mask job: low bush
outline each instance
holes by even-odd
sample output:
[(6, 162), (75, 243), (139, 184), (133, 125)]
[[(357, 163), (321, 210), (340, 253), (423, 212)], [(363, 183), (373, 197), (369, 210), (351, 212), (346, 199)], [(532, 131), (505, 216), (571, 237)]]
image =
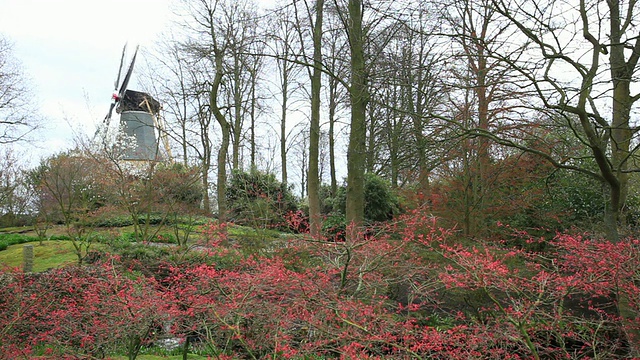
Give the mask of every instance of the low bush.
[(331, 214), (326, 217), (323, 222), (322, 232), (327, 239), (333, 241), (344, 241), (346, 233), (346, 220), (344, 215), (337, 213), (339, 214)]
[(176, 244), (176, 238), (174, 234), (168, 233), (160, 233), (155, 235), (151, 241), (152, 242), (166, 244)]
[[(392, 188), (389, 182), (372, 173), (367, 173), (365, 176), (365, 199), (364, 220), (370, 223), (387, 221), (391, 219), (400, 212), (400, 203), (399, 198)], [(346, 187), (339, 188), (335, 198), (323, 200), (325, 210), (329, 205), (333, 205), (333, 213), (338, 213), (345, 214), (346, 202)]]
[(105, 217), (99, 217), (95, 219), (92, 225), (96, 227), (121, 227), (132, 226), (133, 222), (130, 216), (122, 214), (124, 215), (117, 215)]
[(287, 229), (286, 215), (297, 210), (297, 200), (293, 194), (291, 188), (277, 180), (275, 175), (257, 171), (245, 172), (236, 170), (232, 173), (226, 193), (230, 215), (234, 222), (239, 224), (262, 228), (272, 228)]
[[(0, 234), (0, 251), (7, 249), (7, 247), (12, 245), (38, 241), (41, 240), (36, 236), (32, 236), (21, 234)], [(53, 235), (47, 238), (50, 240), (70, 240), (69, 236), (65, 235)]]

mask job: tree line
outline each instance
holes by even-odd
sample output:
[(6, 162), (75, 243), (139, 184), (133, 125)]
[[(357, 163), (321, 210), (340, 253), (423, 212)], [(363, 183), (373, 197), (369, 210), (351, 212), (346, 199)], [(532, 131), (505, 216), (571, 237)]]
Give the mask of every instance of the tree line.
[(393, 188), (421, 195), (423, 200), (433, 202), (433, 194), (449, 189), (448, 203), (457, 202), (460, 208), (458, 224), (466, 235), (478, 234), (499, 204), (509, 166), (525, 169), (533, 176), (549, 179), (563, 173), (563, 181), (579, 185), (582, 193), (594, 193), (602, 205), (606, 236), (616, 241), (631, 222), (635, 192), (631, 180), (637, 170), (637, 126), (634, 116), (640, 94), (634, 93), (640, 42), (635, 21), (637, 2), (610, 1), (605, 3), (584, 0), (574, 5), (549, 1), (453, 0), (422, 2), (360, 0), (308, 1), (283, 1), (267, 6), (254, 1), (201, 0), (176, 3), (176, 24), (153, 52), (146, 81), (149, 91), (164, 103), (167, 130), (179, 162), (200, 168), (204, 209), (214, 209), (223, 223), (228, 212), (226, 190), (230, 170), (254, 169), (279, 173), (282, 184), (291, 184), (294, 177), (308, 203), (311, 232), (317, 234), (321, 227), (322, 187), (325, 182), (334, 197), (346, 175), (346, 223), (363, 224), (365, 201), (365, 173), (373, 173), (389, 181)]
[[(493, 165), (521, 152), (536, 154), (556, 168), (572, 170), (592, 178), (605, 191), (607, 235), (616, 239), (628, 205), (629, 178), (635, 171), (636, 130), (632, 114), (638, 96), (632, 92), (640, 47), (633, 19), (637, 4), (613, 1), (606, 4), (584, 1), (574, 6), (545, 1), (527, 2), (504, 2), (495, 0), (410, 2), (354, 1), (285, 1), (266, 7), (252, 1), (202, 1), (180, 3), (178, 17), (181, 25), (156, 52), (160, 64), (150, 75), (149, 85), (155, 85), (165, 104), (172, 137), (182, 151), (182, 161), (200, 163), (205, 179), (217, 164), (218, 214), (224, 215), (224, 184), (228, 169), (257, 168), (280, 172), (282, 183), (289, 183), (291, 176), (292, 131), (299, 131), (305, 157), (300, 184), (308, 199), (312, 230), (319, 228), (319, 189), (327, 173), (332, 193), (338, 188), (340, 154), (346, 152), (347, 222), (362, 223), (364, 203), (364, 173), (371, 172), (385, 177), (396, 188), (412, 186), (424, 193), (454, 170), (466, 181), (465, 200), (472, 209), (465, 217), (465, 231), (474, 234), (484, 211), (490, 206), (487, 193), (492, 192)], [(166, 82), (154, 81), (159, 73), (170, 73)], [(290, 122), (301, 120), (304, 125), (295, 127)], [(217, 151), (217, 163), (211, 160)]]

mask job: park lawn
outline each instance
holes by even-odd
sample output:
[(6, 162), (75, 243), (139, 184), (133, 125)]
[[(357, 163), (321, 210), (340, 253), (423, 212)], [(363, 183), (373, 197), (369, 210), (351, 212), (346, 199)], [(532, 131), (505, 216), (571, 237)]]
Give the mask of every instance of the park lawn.
[[(55, 240), (51, 241), (43, 241), (41, 246), (39, 241), (22, 244), (11, 245), (5, 250), (0, 252), (0, 269), (5, 267), (14, 268), (22, 268), (23, 258), (23, 246), (27, 244), (33, 245), (34, 251), (34, 263), (33, 272), (41, 272), (53, 268), (55, 268), (77, 262), (77, 257), (71, 241), (65, 240)], [(104, 245), (98, 244), (92, 244), (91, 249), (104, 248)]]

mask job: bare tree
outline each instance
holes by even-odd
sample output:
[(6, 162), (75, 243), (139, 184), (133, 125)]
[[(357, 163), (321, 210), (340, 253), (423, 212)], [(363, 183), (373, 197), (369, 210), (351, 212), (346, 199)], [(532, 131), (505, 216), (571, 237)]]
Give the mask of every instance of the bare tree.
[(27, 82), (18, 62), (13, 56), (13, 45), (9, 40), (0, 34), (0, 144), (13, 143), (18, 141), (27, 140), (29, 135), (39, 127), (39, 120), (35, 114), (34, 108)]
[(311, 116), (309, 138), (309, 151), (308, 190), (310, 225), (310, 232), (313, 237), (319, 237), (322, 226), (321, 221), (319, 192), (320, 192), (319, 158), (320, 124), (320, 105), (322, 58), (322, 41), (324, 5), (324, 0), (316, 0), (314, 9), (315, 11), (315, 20), (312, 24), (313, 32), (313, 70), (310, 77), (311, 81)]
[(154, 54), (154, 67), (148, 77), (148, 86), (152, 86), (159, 99), (163, 103), (164, 117), (167, 124), (166, 129), (158, 129), (166, 132), (168, 137), (178, 144), (182, 162), (186, 167), (196, 161), (201, 171), (201, 175), (203, 195), (203, 208), (207, 211), (211, 210), (209, 191), (210, 173), (212, 166), (213, 143), (212, 134), (212, 114), (209, 108), (209, 87), (206, 80), (209, 75), (208, 69), (199, 60), (194, 58), (187, 47), (173, 37), (159, 45), (158, 54)]
[(218, 217), (220, 222), (225, 222), (227, 217), (226, 194), (227, 168), (227, 156), (231, 133), (231, 125), (223, 111), (230, 107), (219, 104), (224, 98), (221, 94), (221, 87), (224, 79), (229, 75), (225, 63), (229, 56), (230, 41), (233, 35), (235, 24), (226, 23), (224, 14), (227, 8), (233, 5), (222, 1), (201, 0), (196, 2), (187, 1), (183, 2), (187, 12), (188, 19), (185, 19), (192, 36), (191, 40), (185, 45), (197, 61), (201, 61), (210, 65), (213, 69), (212, 79), (207, 81), (209, 98), (208, 105), (209, 109), (220, 126), (221, 130), (221, 141), (217, 157), (217, 191)]
[(279, 106), (280, 114), (279, 133), (280, 151), (281, 173), (281, 181), (286, 184), (288, 181), (288, 164), (287, 153), (288, 123), (290, 108), (294, 101), (293, 96), (300, 88), (301, 84), (297, 79), (303, 69), (303, 67), (296, 62), (301, 56), (303, 50), (298, 31), (300, 25), (296, 23), (294, 11), (296, 9), (288, 4), (284, 4), (279, 6), (273, 13), (275, 17), (272, 22), (273, 26), (269, 31), (268, 41), (277, 71), (278, 80), (277, 85), (277, 90), (280, 96), (280, 102)]
[(632, 110), (637, 106), (640, 94), (632, 94), (632, 84), (637, 80), (638, 62), (640, 58), (640, 38), (637, 34), (639, 29), (634, 20), (639, 9), (636, 1), (626, 2), (615, 0), (605, 2), (582, 0), (574, 5), (543, 0), (507, 2), (496, 0), (491, 5), (503, 18), (519, 29), (520, 37), (529, 43), (527, 58), (512, 57), (507, 48), (496, 51), (491, 55), (501, 57), (523, 76), (520, 86), (528, 85), (537, 96), (545, 109), (556, 112), (565, 119), (565, 124), (588, 150), (597, 165), (597, 171), (578, 165), (575, 155), (559, 159), (546, 152), (540, 153), (557, 166), (585, 173), (601, 181), (608, 191), (605, 220), (608, 237), (614, 241), (619, 239), (619, 228), (627, 197), (629, 173), (639, 171), (637, 164), (638, 151), (637, 141), (638, 129), (631, 119)]
[[(264, 113), (263, 101), (266, 97), (261, 95), (262, 91), (261, 84), (262, 77), (261, 76), (265, 68), (265, 59), (262, 55), (265, 51), (266, 47), (264, 41), (254, 41), (251, 46), (251, 52), (249, 66), (249, 92), (248, 115), (250, 119), (250, 132), (249, 136), (250, 148), (250, 168), (253, 170), (257, 169), (258, 145), (256, 140), (258, 120), (259, 116)], [(260, 34), (261, 39), (266, 34)]]
[[(336, 125), (339, 116), (338, 111), (340, 106), (346, 106), (347, 101), (346, 96), (346, 89), (341, 82), (339, 78), (344, 77), (347, 70), (347, 65), (341, 55), (346, 51), (347, 42), (339, 40), (340, 30), (333, 27), (328, 31), (331, 41), (325, 41), (326, 50), (325, 67), (330, 75), (327, 75), (328, 121), (329, 128), (327, 133), (328, 141), (330, 183), (332, 196), (336, 196), (337, 190), (336, 147), (337, 132)], [(329, 17), (329, 20), (334, 19), (336, 17)]]
[[(323, 66), (322, 59), (322, 44), (324, 9), (324, 0), (316, 0), (311, 7), (308, 1), (304, 1), (304, 9), (299, 9), (296, 2), (294, 2), (298, 34), (303, 51), (304, 61), (313, 63), (307, 69), (310, 82), (310, 98), (311, 114), (310, 119), (308, 163), (307, 185), (307, 196), (309, 205), (310, 227), (311, 235), (315, 237), (320, 236), (321, 224), (319, 192), (321, 181), (319, 175), (319, 155), (321, 87)], [(309, 23), (313, 53), (310, 58), (304, 50), (304, 36), (308, 31), (303, 30), (302, 22)], [(301, 21), (300, 13), (305, 15)]]
[(244, 138), (244, 121), (251, 113), (255, 99), (254, 94), (255, 83), (258, 79), (256, 67), (261, 67), (262, 57), (255, 55), (255, 44), (259, 39), (257, 8), (251, 0), (234, 1), (220, 1), (217, 7), (218, 25), (225, 34), (224, 42), (226, 55), (222, 63), (225, 72), (228, 76), (225, 82), (221, 84), (221, 95), (226, 96), (227, 102), (232, 108), (229, 115), (232, 136), (231, 140), (232, 150), (232, 169), (240, 169), (240, 163), (241, 143)]
[(298, 160), (299, 164), (300, 178), (300, 197), (304, 198), (308, 196), (308, 167), (309, 159), (308, 161), (309, 141), (309, 128), (307, 123), (299, 123), (294, 129), (294, 135), (291, 141), (290, 148), (294, 155)]
[(144, 81), (149, 93), (153, 93), (163, 105), (164, 118), (168, 125), (166, 129), (157, 129), (161, 131), (166, 131), (166, 135), (172, 139), (178, 146), (181, 160), (184, 165), (189, 165), (189, 145), (190, 141), (189, 134), (191, 130), (192, 96), (192, 85), (189, 81), (189, 67), (183, 50), (177, 40), (170, 38), (161, 42), (157, 48), (157, 53), (147, 53), (153, 59), (153, 65), (149, 64)]
[[(510, 42), (514, 37), (515, 27), (499, 17), (489, 0), (460, 0), (452, 3), (442, 9), (440, 13), (445, 21), (444, 26), (451, 42), (451, 55), (447, 59), (449, 63), (447, 69), (452, 76), (447, 80), (450, 101), (457, 125), (465, 129), (475, 129), (500, 135), (501, 128), (510, 126), (516, 122), (522, 126), (526, 124), (518, 113), (523, 108), (527, 94), (516, 87), (513, 82), (517, 77), (517, 73), (508, 66), (508, 62), (492, 55), (501, 49), (509, 49), (510, 55), (516, 58), (522, 54), (522, 46), (513, 46)], [(460, 145), (454, 150), (462, 160), (464, 217), (463, 228), (465, 234), (471, 235), (482, 229), (481, 225), (488, 215), (487, 209), (493, 207), (491, 194), (495, 192), (494, 184), (497, 177), (495, 170), (490, 171), (489, 167), (495, 159), (491, 154), (499, 154), (498, 148), (486, 136), (453, 138), (452, 141)], [(454, 131), (453, 135), (459, 135), (459, 131)]]
[(45, 199), (53, 202), (46, 206), (46, 210), (55, 210), (64, 224), (67, 234), (70, 238), (80, 265), (89, 251), (92, 241), (92, 237), (90, 233), (89, 219), (100, 201), (101, 194), (99, 184), (101, 183), (97, 177), (98, 172), (94, 170), (93, 161), (78, 150), (67, 153), (63, 153), (49, 157), (41, 162), (40, 166), (33, 171), (31, 177), (40, 188)]
[(1, 223), (5, 226), (16, 226), (18, 218), (26, 215), (29, 211), (30, 191), (23, 163), (21, 163), (19, 155), (15, 153), (13, 149), (4, 149), (0, 154), (0, 207)]

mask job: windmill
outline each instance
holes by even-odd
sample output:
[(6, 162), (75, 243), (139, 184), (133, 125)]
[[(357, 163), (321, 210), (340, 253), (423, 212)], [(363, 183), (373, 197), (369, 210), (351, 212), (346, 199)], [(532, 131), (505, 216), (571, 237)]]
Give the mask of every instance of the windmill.
[[(131, 77), (139, 47), (136, 48), (128, 68), (121, 83), (121, 78), (126, 52), (125, 44), (122, 54), (118, 73), (114, 87), (113, 101), (103, 122), (105, 130), (109, 128), (109, 124), (114, 110), (120, 115), (120, 122), (122, 130), (133, 143), (128, 144), (123, 156), (123, 160), (136, 161), (162, 161), (159, 145), (158, 138), (162, 140), (167, 157), (171, 160), (171, 154), (165, 131), (159, 118), (161, 106), (159, 102), (147, 93), (127, 89)], [(156, 128), (159, 132), (156, 138)]]

